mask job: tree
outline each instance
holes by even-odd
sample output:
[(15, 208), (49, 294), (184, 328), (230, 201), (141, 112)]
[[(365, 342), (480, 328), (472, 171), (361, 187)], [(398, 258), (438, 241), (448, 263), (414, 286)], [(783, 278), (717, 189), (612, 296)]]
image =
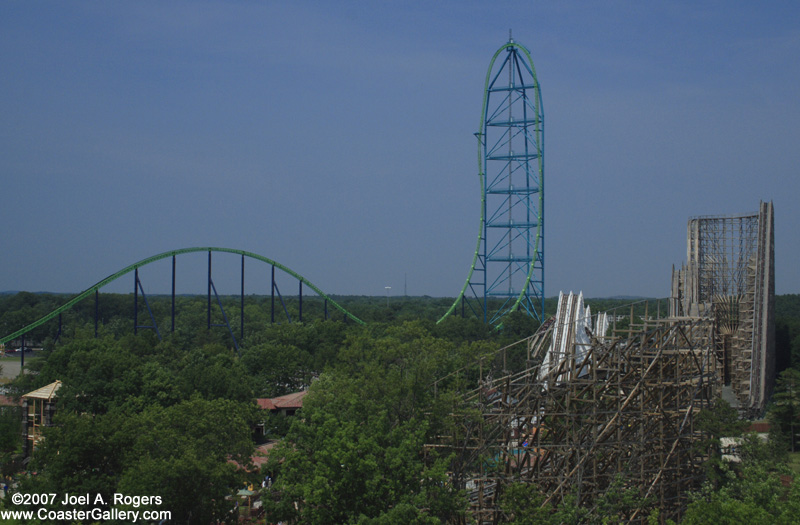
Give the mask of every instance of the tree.
[(755, 525), (776, 525), (796, 523), (797, 517), (796, 511), (800, 506), (800, 492), (797, 481), (788, 489), (782, 485), (780, 477), (781, 471), (776, 472), (759, 461), (751, 461), (737, 473), (728, 468), (726, 475), (729, 482), (717, 490), (710, 484), (706, 484), (690, 504), (681, 522), (682, 525), (697, 525), (710, 523), (729, 524), (749, 523)]
[(294, 423), (282, 445), (270, 455), (269, 468), (277, 472), (277, 481), (273, 488), (280, 497), (276, 500), (268, 498), (267, 509), (271, 518), (301, 521), (305, 523), (354, 523), (367, 518), (379, 518), (401, 504), (411, 505), (422, 515), (431, 517), (430, 508), (446, 513), (450, 512), (445, 462), (433, 462), (432, 467), (425, 463), (421, 447), (425, 442), (427, 427), (424, 421), (413, 417), (401, 420), (386, 405), (397, 405), (385, 399), (362, 396), (347, 378), (325, 373), (311, 388), (300, 417)]
[(552, 523), (553, 508), (549, 505), (543, 505), (545, 498), (533, 483), (514, 483), (506, 487), (500, 499), (500, 506), (510, 521), (517, 525), (548, 525)]
[(133, 495), (157, 495), (162, 497), (161, 509), (170, 509), (174, 523), (206, 524), (228, 519), (233, 503), (225, 498), (242, 485), (247, 476), (232, 460), (243, 466), (247, 464), (253, 448), (250, 436), (255, 407), (226, 400), (206, 400), (198, 396), (169, 407), (150, 405), (141, 413), (130, 416), (117, 407), (102, 415), (62, 413), (56, 415), (56, 426), (45, 430), (44, 441), (33, 456), (32, 470), (37, 474), (23, 479), (20, 490), (27, 492), (47, 493), (100, 494), (106, 502), (111, 502), (114, 493)]
[(14, 458), (17, 453), (21, 451), (22, 444), (21, 433), (21, 409), (18, 407), (2, 407), (0, 410), (0, 475), (5, 476), (13, 474), (15, 469), (14, 463)]
[[(551, 504), (545, 504), (545, 497), (533, 483), (516, 482), (509, 485), (505, 488), (500, 499), (500, 506), (508, 522), (517, 525), (577, 525), (589, 523), (616, 523), (618, 516), (592, 516), (589, 509), (581, 507), (576, 503), (576, 497), (572, 494), (567, 494), (555, 507)], [(609, 521), (603, 518), (612, 518)]]
[(633, 512), (643, 508), (647, 502), (640, 494), (639, 487), (633, 486), (626, 486), (623, 476), (621, 474), (617, 474), (610, 485), (606, 489), (597, 503), (596, 517), (604, 525), (627, 523), (630, 517)]
[(726, 470), (722, 459), (721, 442), (721, 437), (740, 437), (746, 428), (748, 423), (739, 419), (738, 412), (725, 400), (717, 398), (712, 407), (702, 409), (698, 414), (695, 420), (696, 429), (703, 431), (708, 436), (696, 445), (698, 455), (707, 455), (708, 459), (704, 465), (707, 478), (716, 486), (724, 483)]
[(254, 416), (252, 407), (225, 400), (204, 400), (198, 396), (176, 405), (164, 408), (154, 405), (125, 425), (124, 433), (133, 439), (116, 490), (124, 494), (157, 494), (163, 497), (162, 509), (170, 509), (175, 523), (194, 523), (203, 524), (228, 519), (233, 503), (224, 499), (243, 483), (246, 475), (231, 459), (243, 465), (247, 464), (253, 449), (250, 433)]
[(55, 416), (56, 426), (44, 430), (44, 440), (36, 449), (30, 469), (35, 475), (22, 479), (21, 490), (30, 493), (83, 493), (100, 494), (107, 501), (111, 500), (118, 475), (122, 471), (125, 453), (129, 445), (129, 436), (120, 432), (125, 420), (123, 414), (114, 413), (96, 416), (69, 412), (57, 412)]
[(38, 374), (20, 375), (13, 383), (21, 392), (28, 392), (57, 380), (62, 380), (62, 386), (59, 392), (59, 410), (101, 414), (106, 412), (113, 406), (122, 406), (132, 396), (137, 396), (141, 389), (141, 378), (138, 370), (143, 361), (123, 347), (120, 341), (109, 337), (95, 339), (91, 338), (76, 340), (57, 347), (47, 358), (34, 361)]
[(251, 348), (247, 348), (243, 354), (241, 361), (248, 374), (252, 379), (252, 388), (257, 397), (275, 397), (298, 391), (310, 384), (312, 372), (311, 357), (307, 352), (292, 345), (262, 343)]
[(772, 406), (769, 412), (769, 417), (779, 436), (787, 440), (791, 451), (795, 452), (798, 440), (798, 433), (800, 429), (800, 370), (791, 368), (783, 371), (778, 378)]
[(419, 323), (406, 323), (379, 333), (359, 332), (350, 336), (339, 356), (339, 365), (312, 384), (300, 415), (294, 422), (284, 442), (270, 454), (269, 468), (277, 474), (273, 497), (265, 498), (269, 518), (312, 523), (376, 523), (403, 522), (432, 523), (456, 516), (463, 511), (464, 499), (450, 485), (446, 472), (449, 458), (426, 457), (422, 448), (431, 430), (425, 412), (431, 401), (431, 383), (453, 348), (452, 344), (434, 338)]
[(755, 434), (751, 433), (744, 436), (740, 445), (741, 455), (741, 463), (721, 462), (717, 468), (720, 479), (717, 483), (706, 482), (700, 491), (695, 494), (680, 524), (690, 525), (710, 523), (731, 524), (738, 523), (765, 524), (789, 524), (797, 522), (797, 512), (800, 507), (800, 485), (794, 480), (788, 488), (784, 484), (785, 480), (791, 480), (789, 466), (778, 460), (773, 446), (769, 443), (765, 443)]
[(184, 398), (189, 398), (194, 394), (198, 394), (207, 399), (226, 399), (247, 402), (253, 399), (253, 394), (250, 383), (247, 379), (247, 373), (240, 360), (236, 358), (230, 350), (218, 344), (209, 344), (204, 346), (198, 351), (186, 353), (181, 361), (177, 363), (176, 379)]

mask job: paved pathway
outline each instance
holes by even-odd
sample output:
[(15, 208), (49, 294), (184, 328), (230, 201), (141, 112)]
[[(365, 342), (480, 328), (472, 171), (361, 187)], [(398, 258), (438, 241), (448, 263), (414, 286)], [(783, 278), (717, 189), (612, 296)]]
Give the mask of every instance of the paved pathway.
[(20, 369), (20, 363), (19, 359), (14, 361), (6, 361), (0, 362), (0, 366), (2, 367), (2, 372), (0, 373), (0, 377), (13, 379), (19, 375)]

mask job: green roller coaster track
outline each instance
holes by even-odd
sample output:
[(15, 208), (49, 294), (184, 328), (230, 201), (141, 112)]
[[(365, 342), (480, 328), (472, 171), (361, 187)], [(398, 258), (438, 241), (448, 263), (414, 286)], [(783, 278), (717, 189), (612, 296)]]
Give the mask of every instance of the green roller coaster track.
[[(449, 309), (436, 323), (440, 323), (454, 312), (460, 301), (462, 301), (471, 281), (478, 261), (482, 243), (484, 239), (485, 211), (486, 197), (484, 189), (484, 179), (486, 175), (484, 171), (482, 137), (485, 123), (488, 94), (492, 71), (496, 60), (503, 51), (513, 47), (522, 52), (526, 58), (535, 79), (535, 71), (529, 50), (518, 43), (512, 41), (504, 45), (496, 51), (492, 58), (486, 75), (483, 100), (478, 137), (478, 170), (481, 195), (481, 207), (478, 239), (471, 266), (466, 280), (459, 294)], [(537, 227), (534, 252), (539, 253), (543, 219), (544, 172), (543, 165), (540, 169), (540, 185)], [(519, 307), (524, 298), (535, 269), (536, 258), (534, 258), (530, 265), (525, 283), (509, 311), (516, 311)]]
[(321, 297), (327, 300), (347, 317), (359, 324), (366, 324), (346, 310), (304, 277), (285, 266), (268, 258), (251, 252), (235, 249), (216, 247), (193, 247), (170, 251), (149, 257), (124, 268), (116, 273), (112, 274), (80, 293), (58, 308), (34, 322), (0, 339), (0, 345), (23, 335), (52, 319), (113, 281), (141, 267), (162, 259), (188, 253), (201, 252), (221, 252), (235, 254), (254, 259), (272, 265), (295, 278), (310, 288)]
[[(138, 268), (159, 260), (181, 254), (196, 252), (225, 252), (252, 258), (270, 264), (295, 278), (309, 287), (339, 310), (348, 318), (362, 325), (366, 324), (346, 310), (305, 278), (292, 270), (266, 257), (250, 252), (234, 249), (214, 247), (197, 247), (180, 249), (162, 253), (142, 260), (123, 269), (109, 276), (75, 296), (63, 305), (40, 319), (17, 331), (0, 339), (0, 344), (10, 341), (32, 330), (59, 315), (104, 286)], [(530, 53), (525, 47), (511, 40), (495, 52), (491, 60), (486, 76), (478, 139), (478, 157), (479, 179), (481, 190), (481, 207), (478, 240), (468, 276), (458, 296), (449, 309), (437, 322), (441, 322), (453, 313), (460, 301), (464, 300), (465, 294), (470, 285), (479, 260), (486, 222), (485, 211), (486, 205), (485, 180), (486, 176), (483, 155), (483, 139), (490, 82), (493, 67), (498, 56), (505, 50), (513, 48), (523, 53), (528, 62), (535, 81), (536, 76)], [(540, 189), (534, 253), (539, 254), (542, 235), (544, 179), (543, 158), (539, 156)], [(537, 256), (534, 257), (530, 264), (525, 282), (509, 311), (518, 310), (526, 295), (531, 278), (536, 268)]]

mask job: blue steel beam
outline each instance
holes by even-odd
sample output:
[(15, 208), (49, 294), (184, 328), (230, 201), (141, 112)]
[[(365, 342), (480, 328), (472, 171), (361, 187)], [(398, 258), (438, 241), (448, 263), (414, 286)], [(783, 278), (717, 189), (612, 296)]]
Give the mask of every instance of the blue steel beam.
[[(477, 245), (467, 279), (459, 295), (440, 322), (452, 313), (460, 302), (463, 313), (468, 291), (480, 303), (484, 322), (500, 325), (505, 314), (521, 309), (542, 322), (544, 314), (544, 117), (540, 87), (529, 51), (523, 46), (511, 40), (495, 52), (487, 71), (479, 131), (475, 134), (478, 139), (478, 172), (481, 192), (480, 225)], [(493, 308), (489, 297), (507, 297), (498, 310)]]

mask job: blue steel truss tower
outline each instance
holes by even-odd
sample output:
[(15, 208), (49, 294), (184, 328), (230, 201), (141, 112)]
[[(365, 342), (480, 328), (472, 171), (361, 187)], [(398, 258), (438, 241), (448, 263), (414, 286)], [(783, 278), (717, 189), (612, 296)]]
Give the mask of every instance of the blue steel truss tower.
[(460, 302), (463, 314), (467, 306), (487, 323), (499, 326), (504, 315), (516, 310), (521, 310), (542, 322), (544, 313), (544, 119), (540, 88), (529, 50), (511, 39), (492, 56), (486, 78), (480, 127), (477, 133), (479, 152), (478, 156), (481, 191), (481, 223), (477, 247), (469, 275), (460, 295), (443, 319), (457, 308)]

